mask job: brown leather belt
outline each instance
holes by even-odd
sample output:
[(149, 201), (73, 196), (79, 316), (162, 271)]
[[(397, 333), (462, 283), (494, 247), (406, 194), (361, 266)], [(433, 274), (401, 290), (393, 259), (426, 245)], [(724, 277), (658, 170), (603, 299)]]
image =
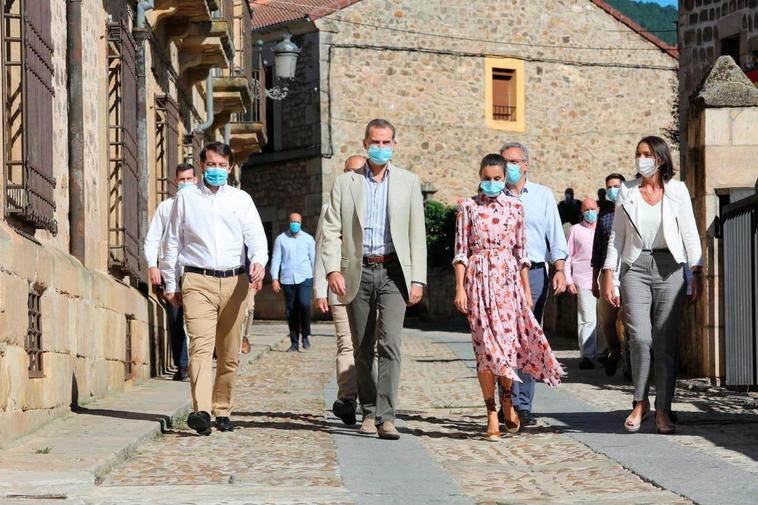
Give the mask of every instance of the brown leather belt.
[(397, 260), (397, 253), (390, 253), (390, 254), (379, 256), (363, 256), (363, 260), (364, 264), (377, 264), (386, 263), (392, 261)]

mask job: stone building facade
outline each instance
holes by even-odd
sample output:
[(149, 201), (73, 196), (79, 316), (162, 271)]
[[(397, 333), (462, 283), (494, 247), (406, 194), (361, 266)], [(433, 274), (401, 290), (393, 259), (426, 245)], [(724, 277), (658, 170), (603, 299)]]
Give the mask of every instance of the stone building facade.
[[(421, 2), (412, 0), (311, 1), (306, 8), (278, 0), (253, 1), (255, 37), (264, 40), (264, 63), (272, 64), (271, 48), (287, 31), (303, 50), (290, 95), (269, 110), (268, 132), (272, 142), (243, 168), (243, 185), (258, 202), (303, 211), (306, 228), (313, 230), (321, 207), (347, 156), (361, 153), (365, 124), (374, 117), (385, 117), (398, 127), (398, 142), (394, 162), (417, 173), (436, 199), (449, 203), (476, 192), (479, 162), (486, 153), (496, 152), (505, 141), (514, 140), (528, 144), (532, 157), (530, 179), (551, 187), (560, 199), (565, 188), (574, 187), (577, 197), (595, 196), (610, 171), (634, 176), (633, 154), (636, 143), (643, 135), (663, 134), (674, 125), (672, 110), (676, 95), (677, 53), (600, 0), (489, 0)], [(502, 69), (508, 82), (515, 119), (496, 120), (492, 69)], [(282, 210), (267, 223), (274, 236), (286, 228), (286, 211)]]
[[(720, 56), (729, 55), (758, 87), (758, 0), (685, 0), (680, 2), (679, 19), (679, 47), (680, 59), (679, 80), (682, 153), (686, 151), (688, 110), (691, 95), (696, 92), (709, 70)], [(682, 168), (686, 172), (687, 166)]]
[[(251, 84), (260, 74), (250, 33), (251, 11), (245, 0), (160, 0), (149, 2), (114, 0), (51, 1), (11, 0), (2, 3), (2, 94), (3, 161), (0, 167), (0, 204), (4, 210), (0, 223), (0, 446), (81, 405), (129, 389), (170, 366), (163, 308), (147, 285), (142, 246), (148, 220), (159, 202), (173, 194), (174, 168), (179, 161), (197, 161), (198, 148), (204, 141), (229, 139), (240, 159), (260, 150), (265, 141), (260, 94)], [(213, 102), (206, 102), (208, 75), (213, 85)], [(197, 130), (211, 112), (214, 118), (203, 132)]]

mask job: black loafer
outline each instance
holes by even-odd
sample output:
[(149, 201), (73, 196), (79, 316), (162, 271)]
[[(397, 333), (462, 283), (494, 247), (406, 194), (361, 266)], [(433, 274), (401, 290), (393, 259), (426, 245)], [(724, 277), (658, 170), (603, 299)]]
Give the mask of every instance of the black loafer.
[(194, 412), (190, 413), (187, 419), (187, 423), (189, 427), (193, 429), (200, 435), (210, 435), (211, 431), (211, 421), (210, 414), (204, 411)]
[(586, 357), (582, 358), (578, 365), (578, 368), (584, 370), (594, 369), (594, 365), (590, 359)]
[(612, 354), (607, 357), (606, 363), (605, 361), (604, 366), (606, 376), (611, 377), (616, 374), (620, 358), (620, 355), (616, 354)]
[(302, 346), (304, 350), (306, 350), (310, 349), (311, 345), (309, 341), (308, 337), (303, 337), (302, 342)]
[(286, 352), (298, 352), (298, 345), (294, 344), (293, 343), (290, 347)]
[(216, 417), (216, 427), (218, 431), (227, 432), (234, 431), (234, 425), (231, 421), (229, 417)]
[(357, 403), (351, 399), (337, 399), (333, 404), (332, 410), (335, 416), (337, 416), (346, 425), (353, 425), (357, 423), (356, 414)]
[(521, 426), (528, 426), (535, 425), (536, 421), (532, 413), (528, 411), (524, 410), (518, 410), (517, 413), (521, 423)]

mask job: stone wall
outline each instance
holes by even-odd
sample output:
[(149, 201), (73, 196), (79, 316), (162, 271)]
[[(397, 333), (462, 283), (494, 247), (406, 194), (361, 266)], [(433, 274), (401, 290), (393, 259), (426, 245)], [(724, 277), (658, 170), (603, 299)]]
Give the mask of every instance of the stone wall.
[[(331, 115), (322, 107), (322, 129), (333, 134), (321, 151), (335, 153), (334, 157), (324, 159), (325, 192), (331, 185), (331, 176), (347, 155), (362, 151), (363, 128), (370, 118), (385, 117), (397, 125), (399, 143), (395, 158), (398, 165), (412, 170), (439, 189), (435, 197), (447, 202), (472, 193), (477, 184), (478, 163), (484, 154), (496, 151), (506, 139), (525, 142), (532, 151), (531, 179), (550, 186), (558, 197), (566, 187), (574, 187), (577, 197), (594, 196), (609, 171), (634, 176), (633, 155), (637, 141), (644, 135), (659, 134), (671, 126), (677, 61), (588, 0), (494, 2), (490, 0), (423, 2), (407, 0), (365, 0), (315, 22), (322, 33), (322, 61), (329, 53), (328, 76), (322, 68), (322, 97), (331, 96)], [(485, 56), (501, 56), (525, 60), (526, 123), (524, 133), (490, 129), (485, 123)]]
[[(744, 68), (749, 60), (751, 51), (758, 51), (758, 0), (686, 0), (680, 3), (679, 24), (680, 66), (679, 75), (680, 111), (682, 138), (682, 152), (686, 152), (687, 132), (687, 118), (690, 96), (698, 87), (708, 71), (722, 53), (721, 39), (738, 35), (740, 40), (741, 52), (740, 57), (736, 63)], [(691, 170), (687, 163), (685, 170)]]

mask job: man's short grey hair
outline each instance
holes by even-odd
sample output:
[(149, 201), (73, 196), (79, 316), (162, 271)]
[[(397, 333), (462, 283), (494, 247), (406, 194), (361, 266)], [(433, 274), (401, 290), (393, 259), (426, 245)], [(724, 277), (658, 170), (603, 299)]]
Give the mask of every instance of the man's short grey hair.
[(517, 142), (507, 142), (501, 147), (500, 152), (501, 156), (506, 150), (513, 148), (517, 148), (521, 150), (525, 161), (529, 161), (530, 157), (528, 148), (524, 144)]

